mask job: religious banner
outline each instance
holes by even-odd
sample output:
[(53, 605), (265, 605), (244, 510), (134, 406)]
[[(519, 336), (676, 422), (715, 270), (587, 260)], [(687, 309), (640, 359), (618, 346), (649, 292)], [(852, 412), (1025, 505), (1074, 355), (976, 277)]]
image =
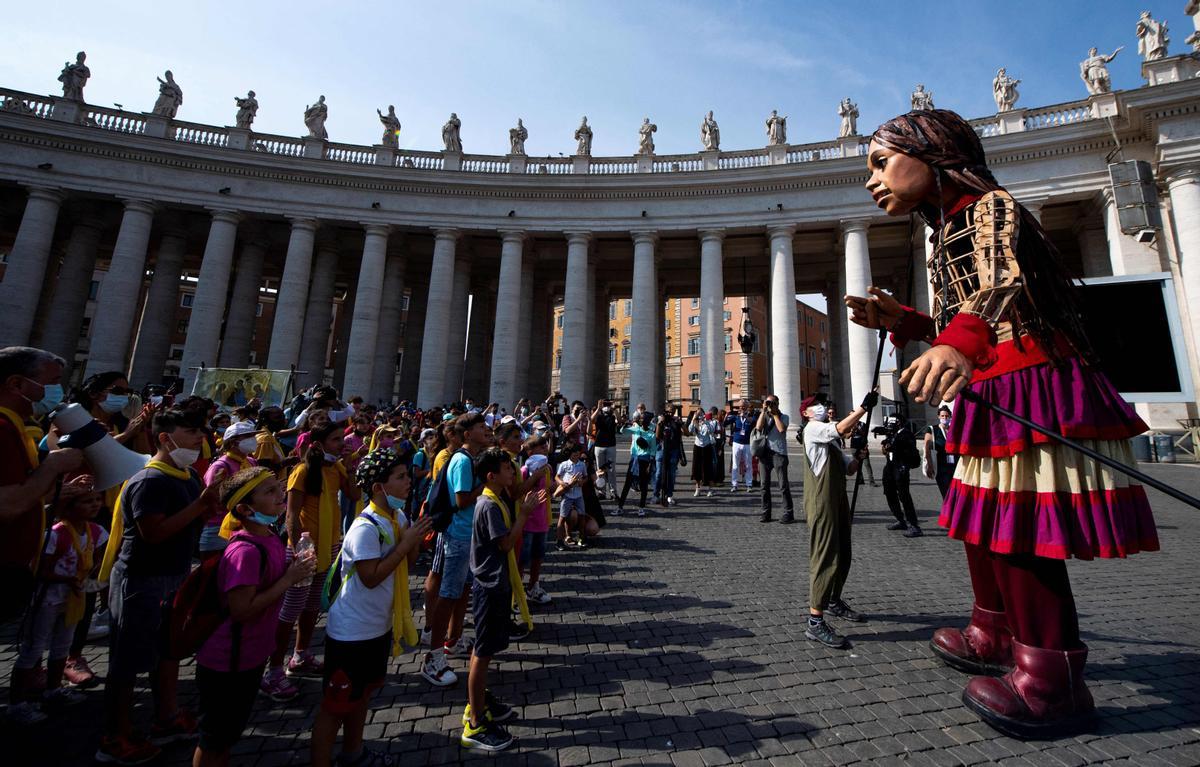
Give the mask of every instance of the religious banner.
[(282, 405), (289, 394), (288, 388), (291, 372), (283, 370), (216, 368), (205, 368), (197, 371), (192, 393), (212, 400), (221, 408), (241, 407), (257, 397), (263, 405)]

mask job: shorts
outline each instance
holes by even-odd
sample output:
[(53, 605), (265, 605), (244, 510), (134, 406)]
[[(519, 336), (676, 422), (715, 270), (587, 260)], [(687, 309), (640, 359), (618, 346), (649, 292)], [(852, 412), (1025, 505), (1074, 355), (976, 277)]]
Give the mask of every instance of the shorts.
[(165, 654), (167, 628), (163, 601), (177, 590), (187, 575), (128, 576), (122, 563), (118, 562), (113, 568), (110, 576), (109, 607), (111, 616), (109, 677), (130, 682), (139, 674), (151, 671)]
[(560, 500), (559, 511), (559, 519), (570, 519), (578, 515), (585, 513), (584, 501), (582, 497), (574, 498), (564, 497)]
[(511, 587), (507, 583), (497, 587), (485, 587), (476, 582), (473, 586), (472, 595), (472, 606), (476, 638), (474, 648), (474, 655), (483, 658), (490, 658), (509, 647), (510, 614), (512, 595)]
[(324, 662), (324, 688), (321, 706), (323, 710), (336, 715), (344, 715), (350, 713), (367, 699), (376, 690), (383, 686), (385, 678), (392, 645), (392, 635), (390, 631), (377, 638), (357, 641), (342, 641), (326, 636)]
[(199, 695), (199, 747), (206, 752), (220, 752), (229, 750), (240, 738), (247, 725), (258, 693), (265, 663), (247, 670), (235, 672), (221, 672), (196, 664), (195, 682)]
[(529, 564), (533, 560), (540, 561), (544, 560), (548, 533), (546, 532), (524, 532), (520, 558), (520, 564), (524, 566)]
[(75, 630), (75, 625), (65, 625), (66, 604), (62, 603), (50, 603), (44, 598), (36, 607), (28, 612), (22, 627), (18, 655), (13, 667), (24, 670), (31, 669), (40, 664), (43, 652), (48, 651), (49, 661), (62, 661), (68, 657)]
[(470, 562), (471, 540), (457, 540), (446, 535), (442, 535), (442, 546), (441, 579), (439, 591), (439, 598), (456, 600), (462, 597), (468, 582), (471, 578)]

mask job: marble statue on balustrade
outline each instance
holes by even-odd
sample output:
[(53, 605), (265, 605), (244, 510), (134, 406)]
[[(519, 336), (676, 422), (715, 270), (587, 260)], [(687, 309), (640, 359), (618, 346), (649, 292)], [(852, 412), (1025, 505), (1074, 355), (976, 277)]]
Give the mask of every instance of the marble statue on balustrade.
[(714, 113), (710, 110), (705, 117), (701, 126), (701, 136), (702, 146), (704, 151), (719, 151), (720, 137), (719, 127), (714, 118)]
[(461, 122), (456, 113), (452, 113), (442, 129), (442, 136), (444, 147), (444, 151), (462, 154), (463, 149), (460, 134)]
[(85, 65), (86, 53), (81, 51), (77, 53), (76, 61), (73, 65), (67, 61), (57, 79), (62, 83), (63, 91), (63, 98), (80, 102), (84, 101), (83, 90), (90, 76), (90, 69)]
[(993, 93), (998, 113), (1012, 110), (1019, 98), (1017, 87), (1022, 80), (1012, 78), (1007, 75), (1006, 68), (1001, 67), (993, 81)]
[(1112, 92), (1110, 75), (1106, 65), (1112, 62), (1118, 53), (1123, 50), (1123, 46), (1116, 48), (1112, 54), (1106, 56), (1098, 53), (1098, 48), (1090, 47), (1088, 57), (1080, 63), (1080, 75), (1086, 86), (1090, 95), (1102, 94)]
[(328, 140), (328, 135), (325, 126), (328, 115), (328, 109), (324, 95), (320, 95), (318, 101), (314, 104), (307, 106), (304, 113), (304, 122), (309, 132), (307, 137)]
[(524, 126), (521, 118), (518, 118), (517, 126), (509, 130), (510, 146), (510, 154), (515, 155), (525, 155), (525, 141), (528, 137), (528, 131)]
[(251, 89), (245, 98), (239, 97), (234, 97), (234, 101), (238, 108), (235, 118), (235, 126), (239, 129), (249, 130), (256, 116), (259, 106), (257, 101), (255, 92)]
[(931, 91), (926, 91), (924, 84), (918, 84), (915, 91), (911, 93), (911, 109), (915, 111), (920, 110), (933, 110), (935, 108)]
[(395, 112), (394, 105), (390, 105), (386, 115), (377, 109), (377, 113), (381, 122), (384, 127), (381, 143), (383, 146), (395, 149), (398, 148), (398, 140), (401, 129), (401, 124)]
[(841, 119), (839, 134), (839, 138), (843, 138), (858, 135), (857, 130), (857, 119), (859, 116), (859, 111), (857, 105), (853, 103), (850, 98), (845, 98), (839, 103), (838, 114)]
[(171, 70), (166, 70), (165, 79), (157, 78), (159, 85), (159, 94), (153, 107), (152, 114), (159, 116), (173, 119), (183, 102), (183, 95), (181, 87), (175, 82)]
[(1169, 42), (1167, 22), (1154, 20), (1149, 11), (1143, 11), (1137, 23), (1136, 32), (1138, 39), (1138, 51), (1143, 57), (1144, 61), (1155, 61), (1166, 57)]
[(786, 130), (787, 116), (781, 117), (777, 114), (777, 110), (772, 110), (770, 117), (766, 121), (766, 130), (768, 137), (768, 145), (775, 146), (787, 145)]
[(575, 131), (574, 137), (577, 142), (577, 150), (576, 154), (579, 156), (590, 156), (593, 136), (593, 132), (587, 122), (587, 117), (583, 116), (580, 127)]
[(657, 131), (657, 125), (651, 123), (649, 118), (646, 117), (639, 129), (639, 143), (638, 154), (643, 155), (653, 155), (655, 150), (653, 138), (653, 133)]
[(27, 115), (35, 115), (36, 113), (26, 104), (24, 100), (16, 97), (9, 96), (4, 99), (3, 105), (0, 108), (3, 111)]

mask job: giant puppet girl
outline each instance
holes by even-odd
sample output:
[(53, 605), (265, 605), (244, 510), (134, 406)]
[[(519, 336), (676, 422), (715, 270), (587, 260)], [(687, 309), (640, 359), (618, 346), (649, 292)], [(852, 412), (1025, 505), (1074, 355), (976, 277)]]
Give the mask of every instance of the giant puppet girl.
[(1121, 557), (1159, 548), (1156, 531), (1143, 486), (986, 408), (990, 401), (1132, 466), (1130, 439), (1148, 428), (1097, 368), (1080, 317), (1076, 289), (1037, 220), (1003, 189), (986, 166), (981, 141), (965, 120), (948, 110), (919, 110), (891, 119), (876, 130), (869, 147), (867, 188), (878, 206), (891, 216), (919, 215), (933, 230), (934, 253), (928, 264), (934, 295), (932, 318), (913, 311), (873, 286), (868, 297), (846, 296), (852, 321), (870, 328), (888, 328), (897, 347), (914, 340), (933, 344), (901, 375), (900, 382), (918, 402), (952, 401), (966, 386), (984, 402), (959, 401), (947, 437), (947, 450), (960, 458), (938, 522), (964, 544), (976, 604), (966, 629), (939, 628), (931, 642), (932, 650), (950, 666), (979, 675), (966, 684), (963, 702), (994, 728), (1016, 737), (1051, 737), (1087, 728), (1095, 707), (1082, 677), (1088, 649), (1080, 640), (1077, 616), (1065, 560)]

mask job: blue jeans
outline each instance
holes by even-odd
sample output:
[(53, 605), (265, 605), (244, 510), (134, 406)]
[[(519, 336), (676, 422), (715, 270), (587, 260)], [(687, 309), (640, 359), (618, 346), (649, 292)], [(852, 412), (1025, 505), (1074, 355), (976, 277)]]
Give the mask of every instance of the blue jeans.
[(672, 450), (668, 453), (661, 451), (656, 454), (657, 467), (654, 489), (657, 498), (673, 497), (680, 454), (678, 450)]

